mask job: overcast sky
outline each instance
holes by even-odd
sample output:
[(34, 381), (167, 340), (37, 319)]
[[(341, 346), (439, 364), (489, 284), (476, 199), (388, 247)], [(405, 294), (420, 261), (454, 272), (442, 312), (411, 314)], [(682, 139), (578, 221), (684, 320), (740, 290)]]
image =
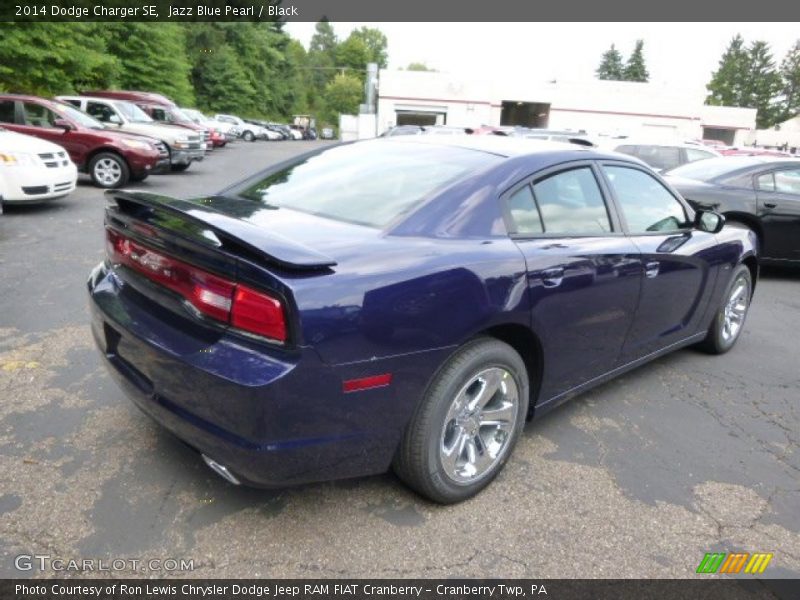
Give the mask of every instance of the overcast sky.
[[(654, 82), (704, 89), (730, 39), (740, 32), (747, 42), (759, 39), (769, 42), (777, 65), (800, 35), (797, 23), (431, 23), (333, 23), (334, 28), (340, 39), (345, 39), (352, 29), (364, 25), (381, 29), (388, 36), (389, 68), (405, 67), (412, 62), (424, 62), (436, 70), (492, 77), (527, 77), (542, 81), (555, 79), (584, 80), (593, 78), (602, 53), (614, 42), (626, 60), (637, 39), (643, 39), (647, 67)], [(315, 23), (288, 23), (285, 29), (307, 47), (314, 32)]]

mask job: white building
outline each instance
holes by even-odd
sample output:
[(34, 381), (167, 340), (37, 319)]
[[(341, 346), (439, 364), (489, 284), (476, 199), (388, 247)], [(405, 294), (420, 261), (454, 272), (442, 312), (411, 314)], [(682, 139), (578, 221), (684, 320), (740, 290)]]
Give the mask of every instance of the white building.
[(731, 144), (744, 144), (748, 135), (755, 127), (756, 109), (704, 106), (705, 90), (688, 90), (649, 83), (605, 81), (570, 82), (564, 81), (543, 82), (529, 81), (521, 77), (510, 80), (492, 80), (435, 72), (398, 71), (380, 70), (377, 106), (378, 134), (397, 124), (446, 125), (477, 127), (484, 125), (521, 125), (554, 129), (585, 130), (591, 134), (663, 135), (689, 139), (712, 138)]
[(748, 144), (771, 148), (787, 150), (795, 154), (800, 154), (800, 114), (790, 119), (776, 125), (772, 128), (768, 129), (758, 129), (750, 133)]

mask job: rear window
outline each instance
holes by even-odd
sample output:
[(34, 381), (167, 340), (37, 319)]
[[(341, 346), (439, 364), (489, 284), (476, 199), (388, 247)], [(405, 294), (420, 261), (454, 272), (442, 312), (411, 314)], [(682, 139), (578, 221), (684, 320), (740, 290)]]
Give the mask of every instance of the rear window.
[(681, 164), (680, 155), (680, 148), (672, 146), (646, 145), (637, 146), (636, 156), (655, 169), (664, 170), (668, 170), (676, 167)]
[(501, 157), (487, 153), (459, 148), (378, 140), (339, 146), (300, 160), (287, 168), (233, 190), (233, 194), (268, 206), (283, 207), (337, 220), (375, 227), (383, 227), (400, 216), (410, 211), (438, 189), (480, 169), (502, 161)]

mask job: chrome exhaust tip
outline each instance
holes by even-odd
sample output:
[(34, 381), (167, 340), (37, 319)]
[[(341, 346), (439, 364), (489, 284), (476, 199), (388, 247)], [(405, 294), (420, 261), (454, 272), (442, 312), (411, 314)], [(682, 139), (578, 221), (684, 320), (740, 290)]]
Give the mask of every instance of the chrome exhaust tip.
[(241, 485), (241, 482), (232, 474), (228, 468), (212, 459), (205, 454), (201, 454), (204, 461), (210, 469), (233, 485)]

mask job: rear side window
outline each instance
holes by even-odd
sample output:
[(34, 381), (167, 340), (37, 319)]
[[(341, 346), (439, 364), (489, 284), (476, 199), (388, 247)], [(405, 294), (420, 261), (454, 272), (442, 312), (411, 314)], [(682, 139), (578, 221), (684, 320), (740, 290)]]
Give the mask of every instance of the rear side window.
[(687, 218), (683, 206), (659, 181), (649, 174), (634, 168), (611, 166), (604, 166), (603, 169), (609, 180), (627, 222), (629, 231), (634, 234), (650, 232), (677, 231), (687, 226)]
[(544, 231), (539, 213), (533, 195), (530, 185), (526, 185), (510, 195), (507, 201), (507, 210), (513, 225), (511, 233), (524, 235), (542, 233)]
[(603, 234), (611, 231), (610, 221), (604, 200), (591, 168), (582, 167), (558, 173), (537, 181), (533, 186), (535, 199), (540, 210), (545, 233), (552, 233), (582, 235)]
[(680, 151), (679, 147), (642, 145), (638, 147), (637, 156), (646, 163), (655, 169), (668, 170), (676, 167), (681, 164)]
[(9, 123), (15, 123), (15, 105), (14, 101), (8, 100), (0, 100), (0, 122)]
[(699, 149), (693, 148), (685, 148), (687, 162), (693, 162), (710, 158), (714, 158), (716, 155), (707, 151)]
[(81, 105), (81, 101), (76, 99), (64, 99), (63, 102), (70, 104), (76, 108), (80, 108)]
[(760, 175), (757, 178), (757, 186), (759, 190), (775, 192), (775, 178), (772, 172)]

